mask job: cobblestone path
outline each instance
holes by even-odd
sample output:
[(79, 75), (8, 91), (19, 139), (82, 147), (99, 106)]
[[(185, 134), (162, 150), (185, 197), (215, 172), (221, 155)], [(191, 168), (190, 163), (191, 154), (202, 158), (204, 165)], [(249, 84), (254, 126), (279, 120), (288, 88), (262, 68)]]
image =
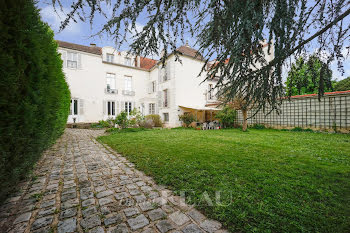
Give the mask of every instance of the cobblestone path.
[(104, 133), (102, 131), (74, 129), (66, 129), (65, 133), (50, 150), (46, 151), (37, 165), (32, 180), (21, 184), (18, 191), (0, 207), (0, 232), (90, 232), (142, 232), (146, 233), (159, 232), (181, 232), (186, 233), (209, 232), (227, 232), (222, 230), (219, 222), (208, 219), (192, 207), (185, 204), (181, 198), (173, 195), (171, 191), (155, 184), (153, 180), (134, 168), (134, 165), (121, 156), (97, 142), (94, 138)]

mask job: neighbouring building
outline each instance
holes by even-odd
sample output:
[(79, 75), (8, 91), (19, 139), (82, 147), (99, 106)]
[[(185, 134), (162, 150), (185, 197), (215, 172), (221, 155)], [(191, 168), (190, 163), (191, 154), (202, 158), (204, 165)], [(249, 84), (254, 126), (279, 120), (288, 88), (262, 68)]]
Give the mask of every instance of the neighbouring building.
[(61, 41), (57, 41), (59, 46), (58, 50), (62, 57), (64, 69), (71, 93), (71, 108), (68, 123), (86, 123), (97, 122), (103, 119), (113, 118), (122, 111), (129, 112), (136, 107), (143, 115), (154, 114), (159, 114), (166, 127), (173, 127), (182, 126), (178, 116), (188, 112), (194, 113), (201, 122), (212, 120), (213, 115), (218, 109), (214, 107), (210, 107), (216, 100), (215, 90), (216, 80), (214, 79), (203, 82), (205, 78), (205, 72), (198, 76), (204, 63), (203, 57), (187, 44), (178, 48), (181, 63), (175, 59), (175, 54), (169, 54), (164, 67), (159, 61), (143, 57), (132, 55), (122, 51), (118, 51), (112, 47), (98, 47), (94, 44), (86, 46)]

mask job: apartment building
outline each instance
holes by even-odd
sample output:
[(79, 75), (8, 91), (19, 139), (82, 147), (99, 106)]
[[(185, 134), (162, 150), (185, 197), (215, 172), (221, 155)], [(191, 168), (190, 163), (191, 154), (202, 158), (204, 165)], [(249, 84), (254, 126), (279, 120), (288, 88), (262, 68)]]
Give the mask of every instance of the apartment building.
[(110, 46), (99, 47), (94, 44), (87, 46), (70, 43), (62, 41), (57, 41), (59, 46), (58, 50), (62, 57), (64, 70), (71, 93), (71, 108), (68, 123), (86, 123), (97, 122), (103, 119), (113, 118), (122, 111), (129, 113), (135, 108), (145, 115), (152, 114), (159, 114), (164, 122), (165, 127), (173, 127), (182, 126), (178, 116), (191, 111), (201, 122), (212, 120), (213, 115), (218, 109), (214, 107), (207, 107), (212, 103), (216, 102), (215, 88), (216, 80), (208, 80), (204, 82), (205, 72), (198, 76), (204, 63), (203, 59), (196, 51), (187, 44), (177, 48), (182, 63), (176, 60), (175, 54), (171, 54), (167, 57), (165, 65), (153, 59), (133, 55), (123, 51), (118, 51)]

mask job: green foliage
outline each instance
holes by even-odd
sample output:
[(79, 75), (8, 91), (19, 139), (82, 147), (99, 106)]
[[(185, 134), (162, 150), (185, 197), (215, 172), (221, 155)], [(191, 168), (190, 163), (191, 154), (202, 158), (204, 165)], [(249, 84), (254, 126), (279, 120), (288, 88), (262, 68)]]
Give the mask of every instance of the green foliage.
[(300, 127), (296, 127), (292, 129), (289, 131), (298, 132), (315, 132), (313, 130), (308, 128), (306, 129), (304, 129)]
[[(311, 94), (318, 93), (322, 84), (325, 91), (333, 91), (332, 82), (332, 72), (328, 66), (317, 57), (318, 56), (313, 55), (306, 61), (301, 57), (297, 59), (296, 63), (292, 65), (291, 69), (288, 73), (287, 82), (286, 80), (287, 95), (293, 96), (294, 95), (298, 95)], [(319, 81), (322, 80), (322, 82)]]
[(335, 83), (334, 88), (335, 91), (345, 91), (350, 90), (350, 77), (348, 77)]
[(146, 116), (145, 115), (145, 120), (149, 120), (148, 119), (152, 120), (153, 124), (154, 122), (154, 127), (162, 127), (163, 124), (161, 118), (158, 114), (151, 114)]
[(265, 129), (266, 128), (265, 125), (261, 124), (253, 124), (255, 125), (251, 126), (251, 128), (256, 129)]
[[(152, 54), (159, 55), (159, 48), (162, 47), (164, 52), (160, 60), (164, 63), (170, 52), (178, 56), (177, 46), (189, 35), (196, 40), (196, 44), (199, 49), (196, 58), (203, 61), (201, 77), (208, 79), (215, 77), (219, 79), (216, 87), (221, 101), (228, 103), (244, 90), (246, 103), (254, 103), (258, 109), (269, 108), (276, 109), (285, 95), (283, 81), (283, 69), (291, 56), (296, 57), (306, 50), (310, 51), (314, 50), (321, 54), (327, 54), (327, 64), (337, 59), (337, 65), (341, 70), (344, 59), (342, 50), (349, 46), (350, 30), (347, 30), (349, 12), (348, 1), (338, 0), (320, 0), (310, 4), (305, 0), (284, 1), (276, 0), (242, 1), (223, 1), (211, 0), (207, 1), (191, 0), (174, 1), (168, 0), (150, 0), (148, 1), (106, 1), (109, 9), (114, 9), (115, 13), (104, 22), (99, 33), (105, 33), (115, 40), (115, 44), (122, 45), (130, 31), (137, 31), (130, 45), (130, 52), (146, 56)], [(92, 26), (97, 18), (97, 14), (109, 15), (101, 1), (93, 1), (78, 1), (71, 5), (70, 11), (63, 23), (62, 28), (66, 27), (72, 21), (79, 19), (84, 21), (89, 19)], [(322, 75), (319, 84), (319, 93), (323, 94), (325, 81)], [(52, 0), (53, 4), (58, 8), (63, 0)], [(142, 30), (138, 30), (137, 26), (139, 21), (143, 22)], [(215, 66), (209, 63), (215, 59)], [(130, 26), (126, 31), (124, 25)], [(98, 20), (99, 26), (102, 21)]]
[(224, 129), (225, 128), (230, 128), (234, 127), (234, 124), (236, 120), (237, 114), (236, 110), (228, 106), (225, 106), (221, 111), (217, 112), (215, 116), (221, 123)]
[(34, 163), (39, 159), (43, 151), (51, 145), (63, 133), (69, 112), (70, 100), (70, 93), (62, 69), (62, 62), (60, 56), (57, 52), (57, 45), (54, 39), (54, 34), (47, 24), (43, 23), (40, 18), (39, 11), (32, 0), (5, 1), (0, 3), (0, 23), (1, 27), (0, 42), (0, 71), (1, 75), (0, 86), (0, 200), (4, 199), (13, 189), (20, 180), (25, 177), (32, 168)]
[(117, 115), (114, 122), (119, 126), (119, 127), (124, 128), (128, 127), (129, 123), (128, 116), (126, 112), (124, 111), (121, 112), (121, 113)]
[[(190, 190), (186, 195), (186, 200), (196, 204), (196, 208), (201, 209), (208, 217), (221, 221), (230, 232), (315, 232), (347, 232), (350, 227), (350, 158), (349, 135), (308, 133), (300, 132), (285, 132), (278, 130), (258, 130), (252, 129), (244, 133), (239, 129), (216, 130), (154, 130), (143, 132), (103, 136), (99, 139), (127, 157), (129, 161), (135, 163), (137, 168), (152, 176), (158, 184), (169, 186), (175, 192)], [(213, 206), (201, 202), (204, 193), (213, 201)], [(220, 203), (215, 202), (216, 194), (220, 194)]]
[(140, 111), (135, 108), (130, 112), (129, 116), (130, 115), (129, 125), (135, 127), (139, 127), (139, 126), (144, 119), (144, 117), (141, 113)]
[(187, 127), (193, 122), (197, 121), (197, 120), (196, 116), (191, 113), (186, 113), (182, 115), (179, 115), (179, 120), (183, 122), (185, 126), (186, 127)]
[(123, 133), (136, 132), (145, 131), (149, 130), (141, 127), (139, 128), (122, 128), (124, 129), (112, 128), (108, 129), (104, 132), (113, 133)]
[(111, 128), (113, 126), (113, 122), (111, 121), (107, 121), (101, 120), (96, 124), (97, 123), (91, 124), (91, 128)]

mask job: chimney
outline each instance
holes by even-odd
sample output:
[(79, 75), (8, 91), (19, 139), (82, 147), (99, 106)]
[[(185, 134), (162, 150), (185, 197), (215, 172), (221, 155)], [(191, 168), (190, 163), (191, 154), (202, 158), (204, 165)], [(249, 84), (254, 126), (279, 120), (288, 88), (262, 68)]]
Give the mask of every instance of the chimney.
[(141, 60), (139, 55), (138, 57), (137, 55), (137, 67), (141, 68), (140, 67), (140, 61), (141, 63), (140, 59)]
[(90, 43), (91, 48), (92, 47), (96, 47), (96, 44), (94, 43)]
[(185, 46), (187, 47), (190, 47), (187, 39), (186, 42)]
[(160, 57), (163, 57), (165, 52), (165, 50), (163, 48), (160, 54)]

